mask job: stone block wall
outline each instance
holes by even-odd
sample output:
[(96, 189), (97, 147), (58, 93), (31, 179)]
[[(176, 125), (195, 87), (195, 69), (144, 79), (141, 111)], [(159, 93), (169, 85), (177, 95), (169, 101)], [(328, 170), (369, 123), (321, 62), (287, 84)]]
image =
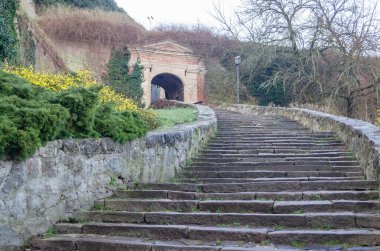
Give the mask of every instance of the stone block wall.
[(299, 122), (303, 125), (315, 131), (331, 131), (337, 134), (340, 138), (356, 156), (360, 163), (364, 171), (366, 178), (370, 180), (380, 180), (380, 129), (374, 125), (363, 121), (316, 111), (306, 109), (274, 107), (267, 107), (247, 105), (233, 105), (223, 108), (233, 111), (237, 111), (243, 113), (257, 115), (282, 115)]
[(89, 209), (96, 200), (108, 197), (125, 183), (142, 182), (157, 182), (164, 181), (172, 177), (184, 167), (186, 163), (207, 141), (216, 132), (216, 116), (212, 109), (204, 106), (195, 106), (198, 110), (198, 120), (194, 123), (177, 126), (169, 130), (150, 132), (143, 138), (123, 144), (116, 143), (109, 138), (95, 139), (74, 139), (49, 142), (45, 147), (40, 148), (34, 156), (24, 161), (0, 161), (0, 248), (10, 245), (14, 246), (21, 245), (23, 240), (34, 235), (45, 232), (54, 222), (66, 218), (81, 209)]

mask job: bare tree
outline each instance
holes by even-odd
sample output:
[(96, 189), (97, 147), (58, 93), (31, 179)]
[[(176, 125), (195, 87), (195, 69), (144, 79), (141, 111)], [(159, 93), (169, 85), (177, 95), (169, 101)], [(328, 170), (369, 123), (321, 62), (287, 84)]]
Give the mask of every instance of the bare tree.
[[(220, 5), (215, 4), (214, 16), (235, 38), (255, 44), (268, 45), (261, 48), (261, 54), (254, 53), (248, 54), (245, 66), (250, 68), (259, 66), (251, 62), (260, 62), (257, 57), (264, 58), (263, 49), (267, 54), (267, 58), (275, 58), (279, 60), (279, 54), (290, 62), (279, 65), (271, 61), (271, 76), (259, 84), (264, 87), (269, 88), (280, 83), (286, 88), (293, 90), (294, 99), (299, 101), (310, 100), (310, 93), (315, 102), (327, 97), (345, 101), (346, 115), (353, 116), (354, 106), (358, 98), (371, 96), (375, 92), (379, 83), (379, 67), (374, 63), (373, 56), (377, 56), (380, 41), (379, 22), (376, 16), (376, 3), (369, 0), (242, 0), (240, 8), (234, 13), (234, 17), (227, 17)], [(274, 52), (277, 57), (270, 57)]]

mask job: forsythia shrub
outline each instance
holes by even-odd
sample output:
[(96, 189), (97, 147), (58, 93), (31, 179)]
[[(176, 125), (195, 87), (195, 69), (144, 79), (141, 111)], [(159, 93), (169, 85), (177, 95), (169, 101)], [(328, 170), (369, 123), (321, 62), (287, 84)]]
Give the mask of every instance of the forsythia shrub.
[[(89, 71), (79, 71), (76, 75), (64, 74), (41, 73), (36, 71), (31, 67), (26, 68), (24, 67), (11, 67), (5, 64), (4, 71), (14, 74), (26, 79), (35, 85), (58, 92), (74, 87), (86, 87), (88, 88), (100, 85), (97, 82), (93, 80)], [(149, 129), (154, 129), (160, 126), (156, 113), (151, 109), (144, 109), (139, 107), (137, 103), (123, 95), (115, 92), (110, 86), (104, 86), (100, 91), (99, 99), (102, 104), (109, 103), (116, 109), (121, 112), (128, 111), (132, 111), (138, 113), (147, 124)]]
[(31, 84), (26, 80), (9, 73), (0, 70), (0, 158), (23, 159), (35, 153), (37, 149), (48, 141), (70, 137), (76, 138), (109, 136), (120, 143), (140, 137), (147, 132), (147, 124), (137, 112), (131, 111), (118, 112), (112, 102), (101, 103), (99, 98), (102, 89), (100, 85), (73, 87), (57, 92)]

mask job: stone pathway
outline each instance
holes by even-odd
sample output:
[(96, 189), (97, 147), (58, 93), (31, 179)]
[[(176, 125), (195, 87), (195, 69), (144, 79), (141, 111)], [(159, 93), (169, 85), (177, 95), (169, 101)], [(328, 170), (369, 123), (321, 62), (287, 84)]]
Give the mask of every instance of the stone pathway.
[(53, 250), (196, 250), (290, 250), (306, 248), (312, 250), (380, 250), (373, 246), (380, 246), (380, 218), (379, 181), (364, 181), (363, 173), (353, 154), (347, 151), (341, 141), (332, 133), (314, 133), (295, 122), (283, 117), (271, 116), (251, 116), (218, 110), (218, 134), (184, 172), (170, 182), (162, 184), (135, 184), (134, 190), (118, 191), (113, 198), (98, 202), (95, 210), (80, 213), (73, 223), (59, 223), (55, 225), (55, 230), (58, 234), (46, 239), (34, 239), (32, 249)]

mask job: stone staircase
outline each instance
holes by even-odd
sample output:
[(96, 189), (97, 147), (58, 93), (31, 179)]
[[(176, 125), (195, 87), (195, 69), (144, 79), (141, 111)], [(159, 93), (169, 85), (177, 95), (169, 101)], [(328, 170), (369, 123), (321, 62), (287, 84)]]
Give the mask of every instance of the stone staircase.
[(134, 184), (132, 190), (120, 190), (111, 198), (97, 202), (93, 210), (82, 212), (65, 223), (57, 223), (47, 238), (38, 238), (32, 241), (32, 250), (215, 250), (231, 251), (246, 250), (291, 250), (298, 249), (321, 250), (380, 250), (380, 218), (379, 181), (365, 181), (361, 168), (353, 155), (332, 132), (313, 132), (286, 118), (277, 116), (251, 116), (225, 111), (217, 111), (218, 119), (218, 134), (200, 154), (183, 172), (169, 182), (161, 184)]

